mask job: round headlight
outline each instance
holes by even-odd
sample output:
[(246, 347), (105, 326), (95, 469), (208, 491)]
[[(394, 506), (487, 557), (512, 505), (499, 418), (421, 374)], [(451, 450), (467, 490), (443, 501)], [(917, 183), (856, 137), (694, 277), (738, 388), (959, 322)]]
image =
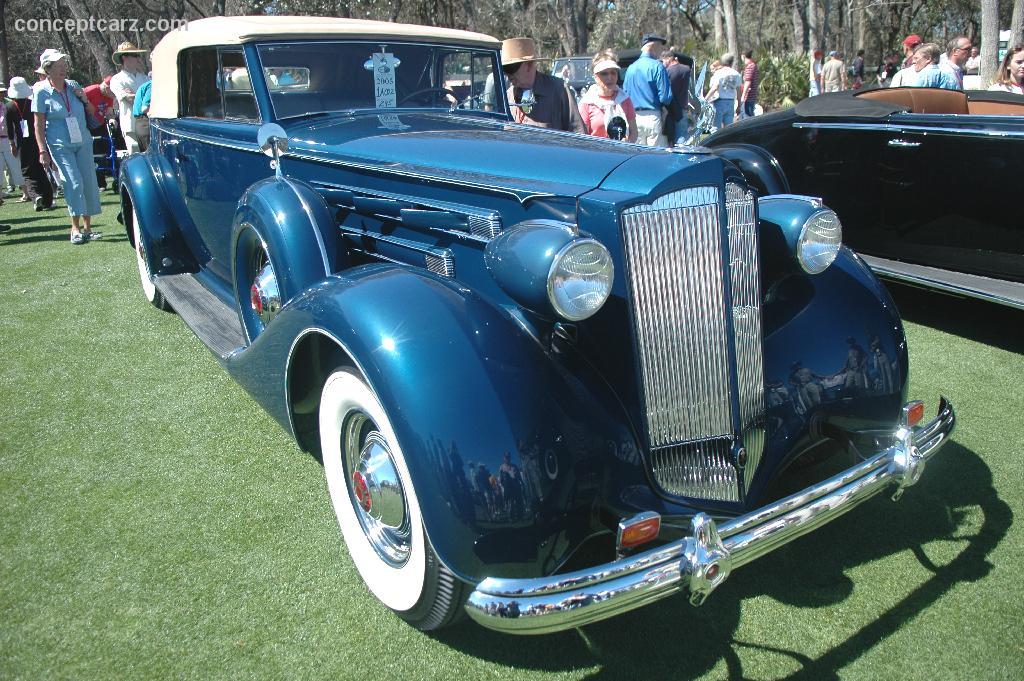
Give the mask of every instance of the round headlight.
[(801, 230), (796, 249), (798, 261), (803, 269), (810, 274), (817, 274), (828, 268), (836, 258), (842, 243), (842, 228), (838, 216), (832, 211), (827, 209), (816, 212), (806, 221)]
[(550, 302), (556, 312), (568, 321), (578, 321), (588, 318), (597, 312), (608, 298), (611, 290), (614, 274), (613, 262), (607, 249), (600, 243), (592, 239), (576, 239), (565, 245), (554, 258), (548, 274), (547, 289)]

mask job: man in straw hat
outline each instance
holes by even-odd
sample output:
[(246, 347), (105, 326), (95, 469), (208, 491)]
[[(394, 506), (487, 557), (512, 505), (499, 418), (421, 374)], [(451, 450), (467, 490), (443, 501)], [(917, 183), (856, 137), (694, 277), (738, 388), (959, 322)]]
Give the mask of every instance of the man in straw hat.
[(575, 99), (562, 79), (537, 71), (538, 58), (534, 41), (528, 37), (506, 39), (502, 44), (502, 69), (510, 85), (508, 92), (509, 103), (514, 105), (512, 111), (514, 119), (520, 123), (567, 131), (583, 133), (584, 129)]
[(128, 154), (147, 150), (149, 139), (149, 122), (147, 118), (133, 116), (133, 108), (135, 95), (144, 83), (150, 80), (144, 69), (143, 56), (148, 50), (138, 48), (132, 43), (127, 41), (120, 44), (112, 56), (113, 63), (121, 67), (120, 71), (111, 78), (110, 88), (119, 106), (119, 124), (125, 139)]

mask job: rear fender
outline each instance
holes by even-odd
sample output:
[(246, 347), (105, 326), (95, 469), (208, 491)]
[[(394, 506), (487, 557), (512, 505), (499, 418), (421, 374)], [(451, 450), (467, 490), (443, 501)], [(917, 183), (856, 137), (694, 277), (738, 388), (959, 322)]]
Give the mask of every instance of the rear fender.
[[(608, 451), (637, 451), (636, 440), (614, 395), (591, 369), (571, 357), (558, 357), (520, 327), (513, 317), (458, 283), (424, 272), (388, 265), (372, 265), (349, 270), (346, 277), (331, 277), (292, 300), (249, 349), (227, 361), (230, 371), (277, 419), (299, 437), (316, 416), (322, 379), (347, 362), (359, 369), (386, 409), (404, 452), (422, 508), (427, 533), (442, 562), (468, 582), (489, 575), (534, 575), (552, 572), (588, 537), (601, 529), (594, 521), (605, 478)], [(504, 470), (516, 469), (519, 478), (505, 479)]]
[(197, 271), (201, 261), (205, 261), (202, 254), (195, 254), (189, 249), (180, 226), (187, 228), (192, 223), (177, 187), (173, 182), (174, 174), (161, 157), (154, 154), (137, 154), (130, 157), (121, 164), (119, 178), (121, 210), (129, 242), (134, 246), (133, 211), (138, 218), (150, 269), (153, 274), (166, 275)]

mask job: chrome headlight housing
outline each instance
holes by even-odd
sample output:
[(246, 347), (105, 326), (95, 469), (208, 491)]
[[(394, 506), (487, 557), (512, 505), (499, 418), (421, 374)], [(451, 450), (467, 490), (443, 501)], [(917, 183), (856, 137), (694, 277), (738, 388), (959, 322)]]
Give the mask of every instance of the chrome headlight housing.
[(798, 262), (804, 271), (810, 274), (817, 274), (828, 268), (836, 258), (842, 245), (842, 228), (840, 220), (834, 211), (828, 209), (824, 209), (814, 213), (806, 220), (801, 228), (796, 246), (796, 254)]
[(547, 278), (547, 294), (552, 308), (562, 317), (570, 321), (580, 321), (593, 315), (602, 307), (610, 294), (614, 278), (614, 267), (610, 252), (600, 243), (592, 238), (573, 239), (560, 249), (552, 261)]

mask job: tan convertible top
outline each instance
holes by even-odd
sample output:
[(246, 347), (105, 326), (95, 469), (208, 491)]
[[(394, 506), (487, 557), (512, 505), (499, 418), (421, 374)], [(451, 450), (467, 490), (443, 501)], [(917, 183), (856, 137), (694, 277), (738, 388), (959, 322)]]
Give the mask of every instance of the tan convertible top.
[(181, 51), (193, 47), (227, 45), (236, 45), (256, 40), (327, 38), (391, 39), (395, 38), (438, 41), (491, 49), (500, 49), (500, 41), (488, 35), (452, 29), (366, 20), (300, 16), (237, 16), (233, 17), (214, 17), (192, 21), (184, 26), (165, 35), (152, 51), (153, 85), (151, 99), (150, 118), (174, 118), (178, 117), (178, 56)]

